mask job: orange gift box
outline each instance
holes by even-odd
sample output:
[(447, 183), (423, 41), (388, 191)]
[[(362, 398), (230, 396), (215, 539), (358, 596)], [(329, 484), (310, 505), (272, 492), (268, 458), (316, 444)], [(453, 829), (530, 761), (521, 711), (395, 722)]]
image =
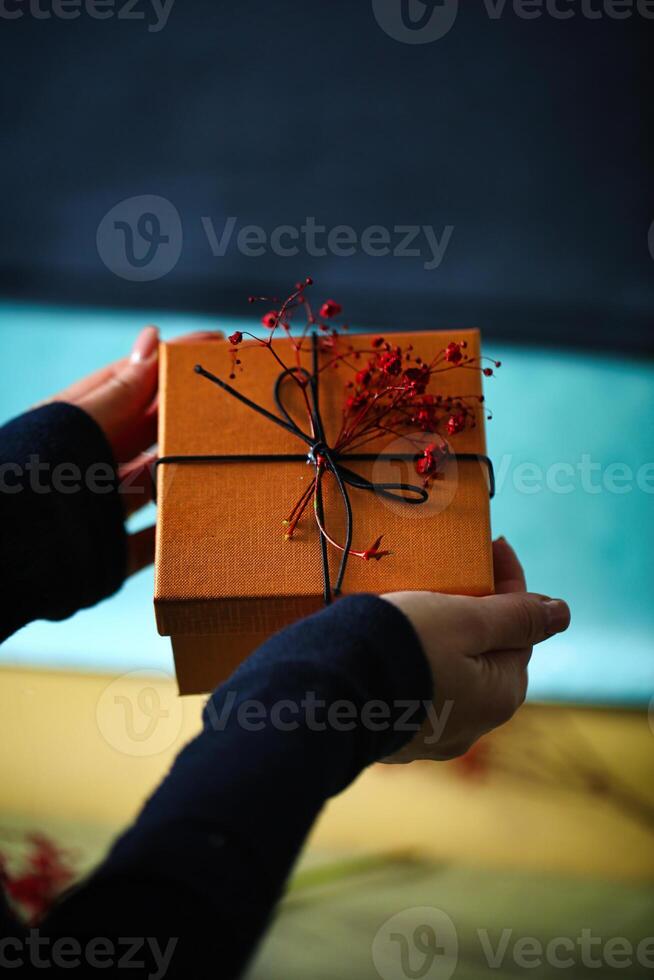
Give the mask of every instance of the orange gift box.
[[(167, 462), (157, 470), (158, 517), (155, 574), (155, 609), (159, 634), (171, 636), (180, 694), (205, 693), (227, 678), (237, 665), (269, 635), (295, 620), (321, 608), (324, 603), (320, 537), (310, 506), (290, 541), (285, 538), (283, 522), (304, 489), (314, 480), (314, 466), (299, 461)], [(429, 490), (429, 500), (418, 505), (388, 500), (370, 491), (349, 489), (353, 513), (353, 548), (365, 551), (380, 535), (391, 554), (377, 561), (349, 557), (342, 593), (430, 590), (456, 594), (481, 595), (493, 592), (488, 472), (482, 461), (450, 459)], [(194, 372), (197, 363), (223, 380), (233, 372), (229, 342), (220, 340), (197, 344), (162, 344), (160, 360), (160, 417), (159, 448), (161, 456), (215, 455), (242, 456), (295, 455), (308, 452), (303, 442)], [(484, 411), (476, 396), (481, 395), (481, 371), (453, 370), (435, 376), (428, 390), (441, 395), (468, 395), (477, 425), (450, 437), (452, 453), (485, 454)], [(365, 452), (384, 455), (371, 461), (341, 461), (351, 469), (376, 483), (422, 484), (413, 462), (398, 457), (416, 448), (405, 439), (389, 437), (367, 444)], [(245, 345), (240, 354), (243, 369), (232, 383), (239, 392), (279, 416), (272, 392), (281, 367), (264, 347)], [(467, 343), (466, 354), (479, 358), (479, 333), (467, 331), (384, 334), (385, 341), (414, 349), (427, 363), (451, 341)], [(340, 427), (347, 369), (320, 372), (320, 405), (327, 445)], [(333, 538), (342, 543), (345, 531), (344, 507), (331, 473), (323, 477), (325, 525)], [(286, 363), (293, 363), (288, 339), (279, 339), (274, 347)], [(332, 582), (342, 555), (328, 545)], [(306, 416), (299, 403), (290, 412), (306, 430)], [(310, 351), (301, 354), (307, 371), (311, 368)], [(435, 438), (425, 433), (425, 446)]]

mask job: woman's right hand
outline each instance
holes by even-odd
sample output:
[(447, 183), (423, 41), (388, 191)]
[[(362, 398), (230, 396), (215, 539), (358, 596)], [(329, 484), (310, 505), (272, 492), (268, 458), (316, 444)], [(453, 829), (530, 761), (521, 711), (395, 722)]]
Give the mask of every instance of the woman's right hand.
[(463, 755), (479, 737), (509, 720), (524, 701), (528, 684), (527, 669), (533, 646), (567, 629), (570, 623), (570, 610), (564, 601), (526, 592), (524, 572), (514, 551), (505, 539), (501, 538), (493, 545), (496, 594), (488, 597), (455, 596), (425, 592), (400, 592), (381, 596), (402, 611), (414, 627), (430, 666), (434, 680), (434, 709), (437, 726), (433, 717), (428, 718), (419, 733), (398, 753), (384, 761), (400, 763), (421, 759), (444, 760)]

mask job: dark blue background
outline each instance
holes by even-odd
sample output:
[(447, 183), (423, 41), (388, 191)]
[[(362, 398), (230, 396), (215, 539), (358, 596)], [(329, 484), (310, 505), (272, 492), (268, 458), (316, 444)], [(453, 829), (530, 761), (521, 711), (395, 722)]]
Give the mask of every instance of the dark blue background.
[[(2, 109), (0, 287), (4, 296), (104, 304), (247, 312), (242, 299), (251, 291), (280, 291), (306, 273), (316, 277), (322, 294), (335, 294), (358, 323), (382, 326), (480, 325), (486, 334), (539, 342), (610, 346), (629, 351), (650, 349), (654, 290), (654, 261), (648, 249), (648, 230), (654, 218), (651, 129), (653, 20), (520, 19), (507, 7), (500, 20), (490, 20), (482, 3), (463, 2), (454, 28), (442, 39), (427, 45), (398, 44), (379, 28), (368, 0), (221, 3), (216, 0), (177, 0), (165, 29), (153, 34), (142, 21), (1, 19)], [(328, 227), (345, 222), (359, 231), (371, 224), (452, 224), (455, 231), (440, 269), (425, 271), (422, 258), (244, 257), (232, 247), (225, 258), (212, 257), (200, 222), (204, 214), (220, 228), (228, 214), (271, 231), (278, 223), (300, 225), (309, 214)], [(184, 250), (172, 273), (151, 283), (128, 282), (111, 274), (100, 261), (94, 240), (101, 217), (119, 200), (141, 194), (160, 194), (176, 204), (184, 226)]]

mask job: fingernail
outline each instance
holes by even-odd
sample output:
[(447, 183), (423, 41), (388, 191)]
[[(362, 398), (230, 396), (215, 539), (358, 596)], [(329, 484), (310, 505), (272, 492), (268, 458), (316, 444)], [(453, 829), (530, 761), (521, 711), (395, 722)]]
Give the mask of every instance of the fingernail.
[(563, 600), (555, 599), (544, 600), (544, 605), (546, 612), (546, 622), (548, 633), (553, 634), (562, 632), (567, 629), (570, 623), (570, 612), (568, 606)]
[(156, 351), (158, 347), (159, 337), (158, 327), (152, 326), (146, 326), (138, 335), (132, 349), (130, 360), (134, 363), (142, 362), (150, 358)]

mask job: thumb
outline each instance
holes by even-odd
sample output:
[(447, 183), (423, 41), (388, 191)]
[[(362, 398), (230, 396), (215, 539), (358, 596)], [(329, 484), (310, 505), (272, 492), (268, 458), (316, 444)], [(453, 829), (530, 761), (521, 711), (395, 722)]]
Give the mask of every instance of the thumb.
[(485, 651), (528, 648), (557, 633), (565, 631), (570, 623), (570, 612), (566, 603), (562, 600), (531, 593), (510, 593), (485, 597), (479, 602), (482, 612), (485, 642)]

